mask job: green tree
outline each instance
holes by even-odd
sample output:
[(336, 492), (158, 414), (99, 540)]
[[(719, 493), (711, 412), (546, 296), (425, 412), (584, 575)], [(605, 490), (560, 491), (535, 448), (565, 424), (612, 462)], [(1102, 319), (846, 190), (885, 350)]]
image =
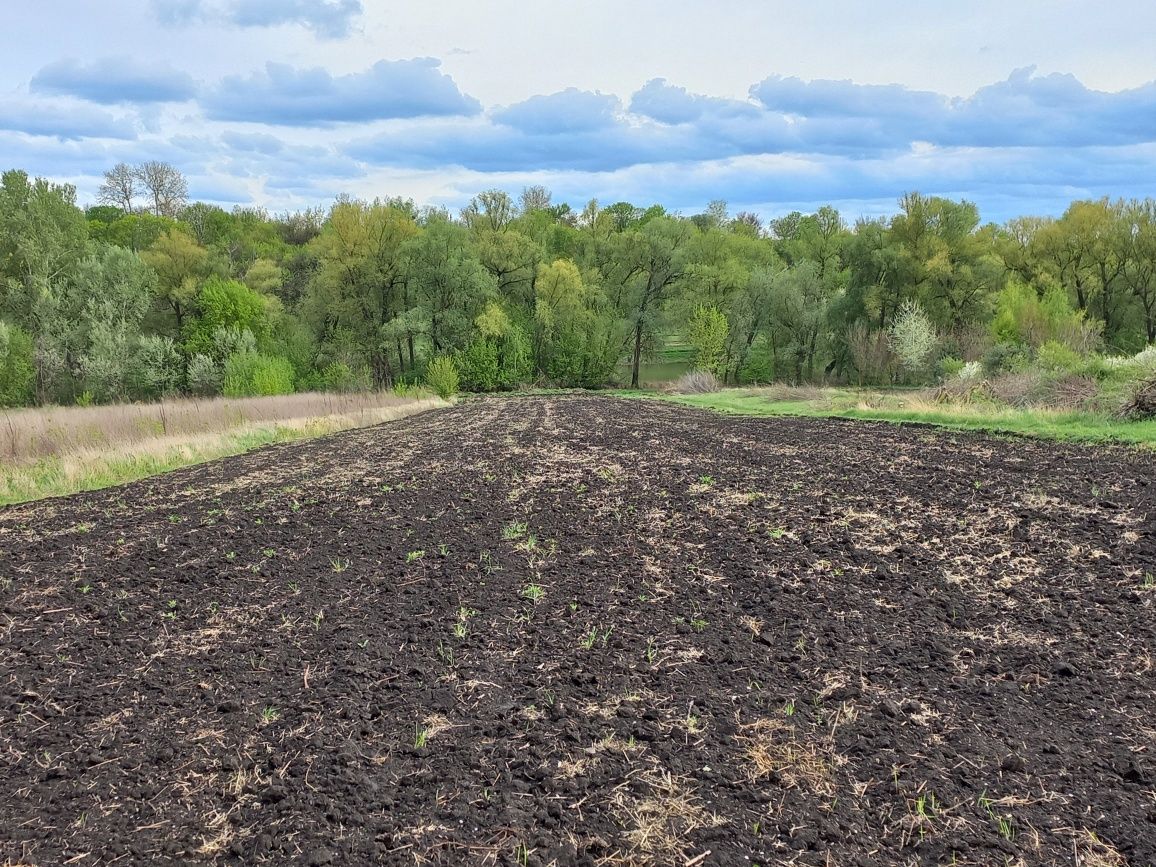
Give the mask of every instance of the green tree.
[[(309, 246), (319, 265), (308, 287), (301, 314), (317, 335), (320, 345), (331, 357), (352, 352), (369, 362), (376, 385), (388, 384), (397, 372), (415, 368), (415, 339), (418, 333), (411, 318), (404, 321), (407, 327), (391, 331), (391, 341), (385, 341), (382, 329), (415, 307), (408, 276), (407, 244), (418, 237), (419, 230), (409, 210), (391, 205), (343, 200), (334, 206), (321, 232)], [(397, 349), (397, 366), (393, 365), (393, 349)]]
[(144, 261), (152, 267), (157, 274), (157, 296), (172, 313), (175, 323), (175, 332), (179, 334), (184, 330), (186, 317), (202, 282), (213, 272), (208, 251), (183, 231), (174, 229), (163, 234), (145, 251), (141, 254)]
[(496, 279), (482, 265), (471, 248), (467, 231), (463, 227), (442, 221), (435, 221), (405, 245), (405, 271), (413, 306), (419, 308), (426, 327), (425, 334), (435, 354), (451, 353), (469, 344), (475, 320), (489, 301), (497, 295)]
[(271, 300), (239, 282), (214, 277), (205, 282), (197, 294), (195, 300), (196, 316), (189, 319), (185, 329), (184, 340), (186, 351), (190, 354), (209, 354), (212, 350), (215, 335), (219, 329), (230, 328), (250, 331), (259, 342), (267, 335)]
[(659, 217), (645, 223), (641, 229), (628, 231), (612, 238), (611, 254), (606, 266), (608, 283), (614, 286), (616, 305), (631, 331), (631, 386), (637, 389), (644, 340), (655, 335), (660, 325), (662, 308), (684, 274), (687, 264), (687, 248), (696, 231), (692, 223), (667, 217)]
[(453, 397), (459, 390), (459, 375), (453, 360), (448, 356), (439, 356), (428, 365), (425, 378), (426, 383), (440, 398), (447, 399)]
[(717, 376), (722, 376), (726, 367), (726, 352), (728, 332), (728, 323), (724, 314), (713, 306), (699, 305), (690, 321), (687, 338), (693, 348), (695, 369), (711, 371)]
[(0, 406), (7, 407), (24, 406), (33, 399), (36, 372), (33, 357), (33, 341), (26, 333), (16, 327), (0, 321)]
[(592, 387), (604, 384), (612, 373), (620, 353), (621, 337), (616, 326), (616, 320), (600, 288), (590, 285), (573, 262), (561, 259), (548, 264), (539, 264), (535, 286), (534, 329), (534, 356), (539, 370), (555, 382), (563, 385)]
[(83, 301), (69, 340), (70, 352), (76, 357), (84, 388), (101, 401), (123, 400), (130, 392), (130, 362), (146, 316), (154, 298), (156, 275), (137, 255), (121, 247), (107, 246), (97, 248), (77, 266), (75, 279), (77, 297)]
[(182, 357), (175, 341), (165, 335), (152, 335), (140, 338), (132, 362), (132, 386), (136, 396), (147, 399), (159, 399), (179, 392), (185, 382)]
[(56, 185), (42, 179), (32, 180), (22, 171), (7, 171), (0, 178), (0, 317), (23, 330), (34, 342), (37, 399), (47, 400), (56, 388), (65, 387), (75, 370), (76, 359), (71, 356), (69, 342), (80, 304), (73, 279), (77, 265), (87, 251), (87, 224), (83, 214), (75, 205), (75, 189), (67, 185)]

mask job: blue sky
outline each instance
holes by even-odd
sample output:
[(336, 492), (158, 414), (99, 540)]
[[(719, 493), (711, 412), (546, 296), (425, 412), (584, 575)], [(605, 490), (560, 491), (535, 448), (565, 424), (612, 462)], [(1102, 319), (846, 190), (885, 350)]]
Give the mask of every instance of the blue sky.
[(0, 164), (76, 184), (81, 202), (91, 202), (103, 171), (119, 161), (167, 160), (185, 171), (194, 197), (226, 205), (257, 204), (275, 211), (328, 203), (339, 192), (365, 197), (399, 195), (456, 208), (481, 189), (544, 184), (578, 208), (590, 197), (696, 212), (716, 197), (767, 216), (834, 203), (850, 217), (893, 212), (898, 196), (908, 190), (972, 199), (987, 219), (1060, 212), (1073, 198), (1156, 196), (1156, 55), (1148, 45), (1156, 27), (1156, 5), (1149, 0), (1114, 0), (1111, 6), (1080, 0), (972, 0), (968, 4), (906, 0), (793, 0), (589, 0), (581, 4), (546, 0), (443, 0), (436, 4), (342, 0), (45, 0), (7, 8), (0, 43)]

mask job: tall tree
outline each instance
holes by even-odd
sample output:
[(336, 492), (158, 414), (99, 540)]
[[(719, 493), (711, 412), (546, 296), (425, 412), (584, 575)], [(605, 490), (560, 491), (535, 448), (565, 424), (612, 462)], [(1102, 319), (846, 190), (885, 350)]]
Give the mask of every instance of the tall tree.
[(470, 202), (461, 212), (463, 222), (469, 227), (476, 230), (505, 231), (517, 215), (517, 208), (508, 193), (497, 189), (492, 189), (478, 194)]
[(390, 382), (396, 372), (391, 359), (396, 350), (399, 371), (407, 367), (404, 348), (408, 348), (410, 367), (415, 363), (414, 338), (421, 328), (409, 312), (414, 305), (408, 289), (404, 244), (420, 232), (409, 211), (392, 206), (345, 200), (335, 205), (320, 235), (310, 245), (320, 265), (310, 285), (305, 303), (305, 317), (313, 324), (324, 345), (339, 353), (349, 349), (368, 359), (376, 382), (380, 385)]
[(125, 214), (131, 214), (134, 209), (133, 204), (139, 192), (139, 181), (138, 172), (126, 163), (121, 162), (104, 173), (104, 181), (98, 189), (97, 198), (99, 202), (120, 208)]
[(175, 332), (178, 336), (184, 329), (189, 308), (199, 289), (201, 282), (212, 273), (212, 265), (208, 251), (182, 230), (174, 229), (161, 236), (142, 256), (158, 275), (157, 294), (173, 314), (175, 321)]
[(618, 307), (631, 330), (631, 387), (638, 388), (644, 340), (656, 333), (663, 305), (683, 276), (687, 265), (687, 248), (696, 231), (692, 223), (663, 216), (648, 222), (639, 230), (622, 233), (615, 240), (613, 263), (609, 269), (609, 279), (617, 288)]
[(1156, 201), (1150, 198), (1142, 201), (1131, 201), (1122, 208), (1127, 230), (1122, 234), (1126, 248), (1121, 275), (1124, 284), (1140, 307), (1143, 319), (1143, 330), (1146, 344), (1156, 344)]
[(180, 214), (188, 199), (188, 186), (187, 181), (181, 172), (171, 164), (159, 161), (148, 161), (140, 165), (135, 173), (145, 193), (152, 203), (152, 211), (155, 216), (175, 218)]
[(32, 337), (35, 343), (36, 389), (38, 401), (48, 400), (55, 385), (74, 372), (75, 358), (69, 356), (69, 334), (77, 301), (74, 278), (77, 265), (86, 252), (87, 224), (83, 213), (75, 204), (75, 187), (50, 183), (43, 179), (30, 180), (25, 172), (8, 170), (0, 179), (0, 316)]
[(552, 194), (546, 187), (538, 185), (524, 187), (519, 199), (520, 210), (523, 215), (530, 214), (536, 211), (549, 211), (551, 208)]
[(496, 281), (477, 259), (469, 246), (466, 230), (449, 222), (435, 222), (406, 244), (406, 270), (412, 289), (412, 296), (428, 325), (428, 338), (435, 353), (452, 352), (468, 344), (472, 324), (483, 308), (497, 293)]

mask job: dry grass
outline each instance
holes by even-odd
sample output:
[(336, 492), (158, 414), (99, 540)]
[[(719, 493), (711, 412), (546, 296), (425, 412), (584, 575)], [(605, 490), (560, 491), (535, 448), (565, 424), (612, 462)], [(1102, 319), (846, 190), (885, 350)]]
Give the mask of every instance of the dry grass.
[(1084, 831), (1074, 845), (1075, 853), (1075, 862), (1078, 867), (1127, 867), (1129, 861), (1116, 848), (1098, 839), (1096, 835), (1089, 831)]
[(700, 394), (717, 392), (722, 388), (722, 384), (716, 375), (710, 371), (700, 370), (695, 370), (682, 375), (670, 388), (673, 393), (682, 394)]
[(835, 763), (833, 750), (826, 738), (807, 741), (799, 739), (794, 726), (775, 719), (761, 719), (742, 727), (742, 734), (737, 737), (743, 744), (752, 781), (774, 776), (786, 787), (804, 789), (818, 794), (829, 795), (834, 792), (833, 773)]
[(295, 422), (368, 413), (411, 405), (415, 398), (397, 396), (391, 392), (342, 394), (310, 393), (265, 397), (239, 398), (183, 399), (144, 404), (127, 404), (85, 407), (61, 406), (4, 410), (0, 419), (0, 458), (6, 462), (25, 463), (45, 458), (105, 450), (161, 439), (174, 439), (229, 432), (249, 426), (279, 422)]
[(145, 405), (27, 409), (6, 413), (0, 424), (0, 505), (101, 488), (238, 453), (261, 445), (310, 438), (399, 419), (420, 412), (449, 405), (436, 397), (400, 397), (391, 393), (342, 395), (308, 394), (246, 399), (185, 400)]
[[(667, 859), (684, 848), (688, 835), (701, 828), (718, 826), (725, 823), (720, 817), (709, 812), (695, 795), (687, 780), (677, 778), (660, 769), (653, 769), (634, 777), (615, 793), (612, 806), (627, 828), (625, 836), (634, 849), (645, 856), (662, 856), (662, 863), (673, 863)], [(650, 863), (649, 858), (644, 858), (640, 863)]]

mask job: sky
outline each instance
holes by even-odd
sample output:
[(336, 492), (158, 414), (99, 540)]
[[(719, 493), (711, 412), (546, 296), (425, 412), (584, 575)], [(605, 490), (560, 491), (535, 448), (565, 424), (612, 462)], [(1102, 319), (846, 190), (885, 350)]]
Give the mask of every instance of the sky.
[(455, 210), (481, 190), (542, 184), (579, 210), (591, 197), (694, 214), (714, 200), (768, 217), (834, 203), (849, 219), (893, 213), (902, 193), (913, 191), (975, 201), (986, 221), (1027, 214), (1058, 215), (1076, 198), (1156, 196), (1156, 4), (1148, 0), (970, 0), (966, 3), (937, 0), (583, 0), (440, 0), (436, 3), (351, 0), (8, 0), (0, 33), (0, 166), (76, 185), (80, 204), (93, 203), (103, 172), (119, 162), (168, 161), (188, 176), (192, 198), (222, 205), (259, 205), (274, 213), (330, 203), (339, 193), (364, 198), (400, 196)]

